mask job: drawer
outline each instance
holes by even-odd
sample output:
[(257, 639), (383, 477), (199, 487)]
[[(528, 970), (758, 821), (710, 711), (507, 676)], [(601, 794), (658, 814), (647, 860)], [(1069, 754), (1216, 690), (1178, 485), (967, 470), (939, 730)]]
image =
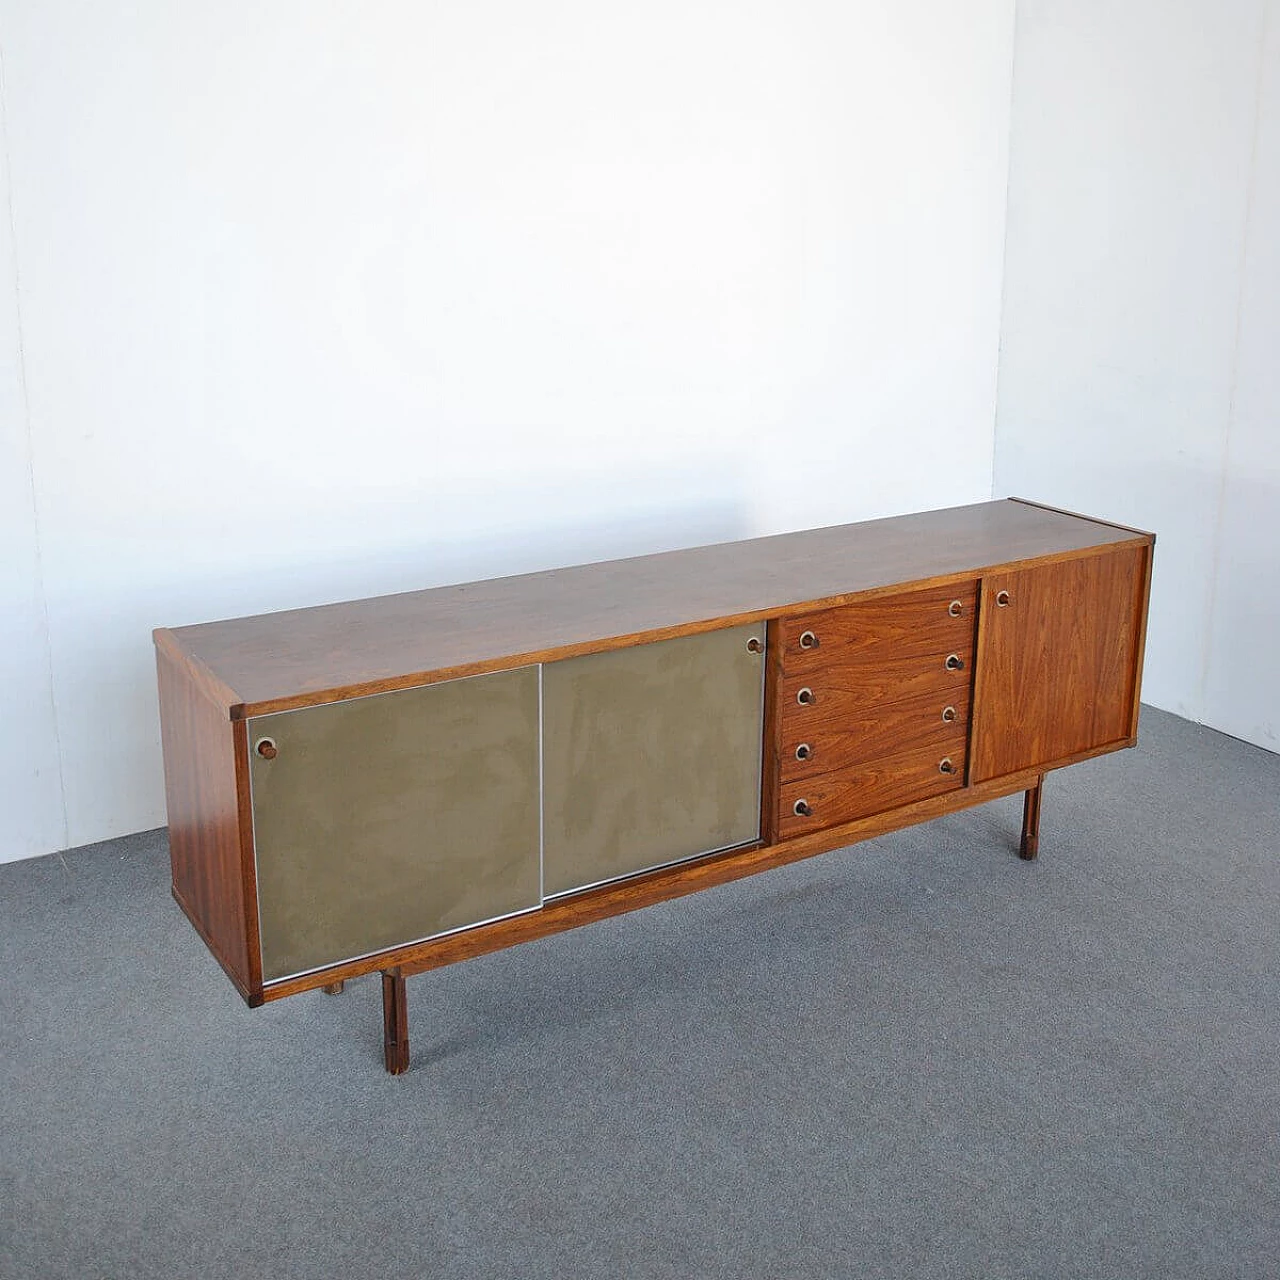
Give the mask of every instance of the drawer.
[(976, 616), (977, 580), (942, 587), (896, 594), (785, 619), (780, 623), (783, 673), (807, 673), (836, 666), (877, 667), (910, 655), (921, 657), (964, 647), (972, 650)]
[[(781, 840), (882, 812), (963, 787), (965, 774), (963, 740), (953, 752), (917, 749), (814, 777), (783, 782), (780, 792), (778, 835)], [(794, 806), (803, 800), (811, 812), (797, 815)], [(944, 773), (939, 766), (947, 758), (955, 772)]]
[(931, 692), (905, 701), (885, 704), (864, 704), (831, 713), (818, 706), (806, 722), (804, 716), (791, 717), (785, 725), (779, 750), (782, 782), (814, 777), (910, 753), (919, 753), (939, 759), (948, 754), (956, 761), (964, 757), (968, 734), (970, 693), (966, 686), (949, 699)]
[(955, 643), (920, 651), (914, 646), (893, 654), (881, 653), (876, 662), (816, 665), (813, 671), (784, 675), (778, 686), (778, 714), (784, 736), (797, 732), (806, 733), (817, 723), (855, 718), (869, 707), (923, 699), (941, 700), (940, 706), (967, 701), (972, 682), (972, 643)]

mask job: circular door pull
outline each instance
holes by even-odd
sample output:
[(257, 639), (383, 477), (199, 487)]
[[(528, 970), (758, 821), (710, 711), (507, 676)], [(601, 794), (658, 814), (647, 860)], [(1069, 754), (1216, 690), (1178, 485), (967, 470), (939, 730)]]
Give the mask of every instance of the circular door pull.
[(939, 764), (939, 770), (942, 774), (949, 775), (954, 775), (957, 771), (955, 766), (949, 757), (944, 757)]
[(963, 612), (963, 603), (959, 600), (952, 600), (947, 611), (951, 617), (960, 617)]
[(795, 750), (795, 758), (800, 761), (806, 761), (812, 758), (813, 750), (810, 744), (806, 743), (800, 743)]
[(1011, 602), (1009, 592), (1002, 589), (995, 594), (995, 602), (998, 607), (1003, 608), (1008, 606)]
[(964, 666), (964, 662), (959, 655), (952, 653), (945, 659), (945, 666), (947, 670), (956, 671), (963, 670)]
[(796, 816), (803, 817), (812, 816), (812, 810), (808, 802), (803, 798), (796, 801), (793, 807), (793, 811)]
[(955, 706), (947, 705), (942, 711), (941, 718), (944, 723), (953, 723), (957, 718), (957, 712)]
[(796, 697), (799, 704), (804, 705), (812, 705), (817, 701), (811, 688), (807, 687), (803, 687), (797, 693)]
[(800, 648), (804, 650), (814, 649), (819, 647), (819, 641), (814, 632), (807, 630), (800, 635), (798, 643)]
[(747, 640), (746, 645), (748, 652), (755, 654), (762, 653), (764, 648), (763, 644), (759, 637), (753, 636)]
[(265, 737), (257, 741), (255, 749), (257, 753), (261, 758), (269, 760), (276, 758), (278, 751), (275, 741), (269, 737)]

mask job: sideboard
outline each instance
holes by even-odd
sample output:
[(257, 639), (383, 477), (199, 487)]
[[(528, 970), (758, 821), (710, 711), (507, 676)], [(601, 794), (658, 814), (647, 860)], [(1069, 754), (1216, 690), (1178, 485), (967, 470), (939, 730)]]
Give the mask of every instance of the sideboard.
[(1015, 498), (983, 504), (154, 632), (174, 897), (249, 1006), (381, 971), (386, 1068), (407, 1070), (406, 976), (695, 891), (1015, 792), (1025, 792), (1020, 856), (1036, 857), (1042, 780), (1047, 771), (1135, 743), (1154, 535)]

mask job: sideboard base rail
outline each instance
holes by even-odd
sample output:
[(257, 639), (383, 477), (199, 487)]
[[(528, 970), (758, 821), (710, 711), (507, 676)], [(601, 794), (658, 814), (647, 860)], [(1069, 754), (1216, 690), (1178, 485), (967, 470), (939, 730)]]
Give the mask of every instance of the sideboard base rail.
[[(1098, 746), (1060, 760), (878, 814), (767, 846), (757, 843), (650, 872), (551, 901), (539, 909), (276, 982), (263, 988), (262, 1002), (269, 1002), (371, 973), (400, 968), (408, 976), (489, 953), (745, 877), (1020, 792), (1035, 791), (1048, 771), (1136, 745), (1135, 738)], [(1034, 825), (1038, 829), (1039, 801), (1034, 804)]]
[[(1039, 771), (1005, 778), (961, 792), (949, 793), (835, 829), (770, 847), (754, 846), (637, 877), (550, 903), (539, 911), (469, 930), (420, 946), (417, 957), (381, 971), (384, 1024), (384, 1058), (387, 1072), (398, 1076), (409, 1069), (406, 977), (677, 897), (776, 867), (1008, 795), (1024, 790), (1023, 824), (1018, 851), (1020, 859), (1034, 861), (1038, 852), (1040, 805), (1045, 774)], [(323, 984), (325, 992), (341, 986), (341, 980)], [(288, 993), (268, 989), (267, 999)]]

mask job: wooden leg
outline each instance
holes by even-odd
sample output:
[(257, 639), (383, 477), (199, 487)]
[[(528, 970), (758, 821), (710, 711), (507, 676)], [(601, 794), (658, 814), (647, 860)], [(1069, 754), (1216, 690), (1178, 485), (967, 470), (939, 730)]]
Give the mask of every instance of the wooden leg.
[(344, 979), (324, 985), (322, 989), (326, 994), (333, 995), (341, 994), (344, 989)]
[(1022, 830), (1019, 856), (1025, 860), (1033, 860), (1037, 857), (1038, 851), (1041, 799), (1043, 775), (1041, 775), (1035, 786), (1025, 792)]
[(393, 1075), (407, 1072), (409, 1065), (409, 1046), (407, 1028), (407, 1002), (404, 976), (399, 968), (382, 971), (382, 983), (384, 1026), (384, 1050), (386, 1070)]

